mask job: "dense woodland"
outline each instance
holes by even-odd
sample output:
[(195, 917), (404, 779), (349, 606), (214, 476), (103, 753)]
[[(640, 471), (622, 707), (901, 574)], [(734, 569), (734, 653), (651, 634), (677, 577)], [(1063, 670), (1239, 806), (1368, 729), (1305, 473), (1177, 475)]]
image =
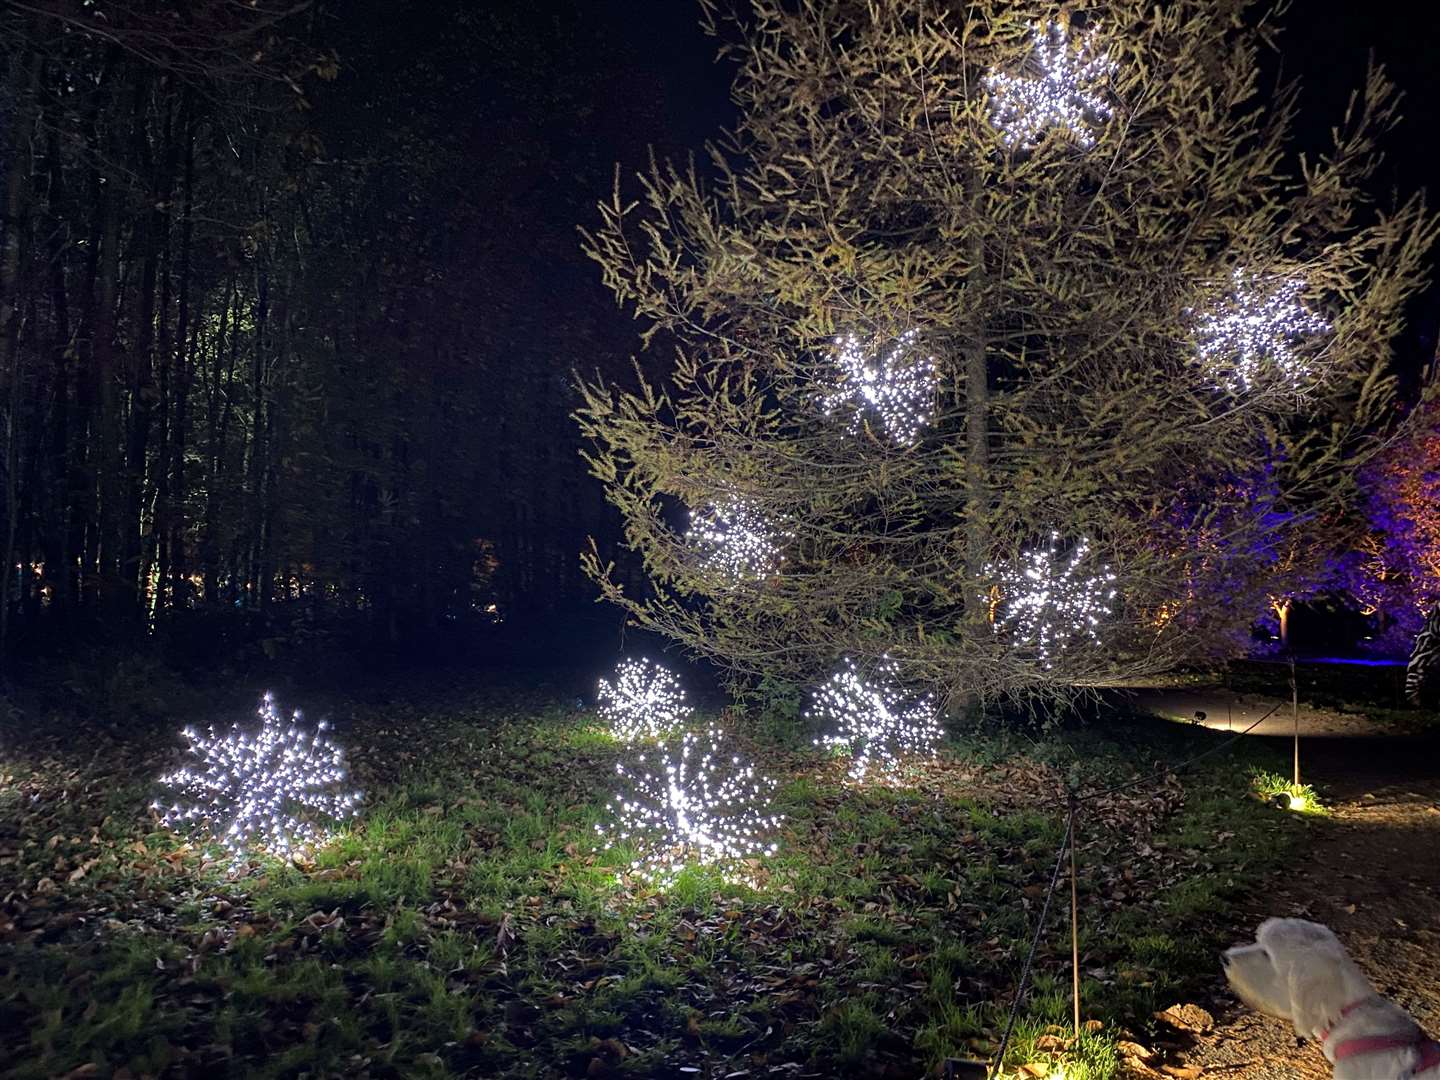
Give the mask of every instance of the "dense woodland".
[(581, 470), (570, 412), (573, 371), (628, 364), (622, 317), (604, 303), (573, 232), (609, 181), (617, 154), (639, 158), (666, 121), (639, 109), (595, 119), (590, 104), (602, 88), (575, 56), (603, 44), (574, 15), (506, 13), (481, 4), (419, 5), (204, 1), (179, 9), (169, 3), (6, 4), (0, 16), (4, 226), (0, 272), (3, 426), (4, 635), (13, 650), (144, 627), (190, 643), (220, 638), (287, 642), (338, 624), (397, 641), (439, 625), (542, 612), (589, 600), (576, 560), (585, 536), (608, 528), (600, 493)]

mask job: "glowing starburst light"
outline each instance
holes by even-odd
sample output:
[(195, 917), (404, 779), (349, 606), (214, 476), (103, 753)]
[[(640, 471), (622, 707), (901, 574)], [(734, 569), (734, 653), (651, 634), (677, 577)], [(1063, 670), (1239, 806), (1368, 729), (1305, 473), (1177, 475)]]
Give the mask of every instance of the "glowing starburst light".
[(617, 739), (628, 741), (658, 737), (672, 730), (689, 717), (692, 711), (677, 677), (663, 667), (647, 659), (634, 660), (628, 659), (618, 664), (613, 682), (600, 679), (597, 695), (600, 713)]
[(1231, 290), (1197, 318), (1194, 344), (1199, 361), (1216, 385), (1237, 395), (1265, 382), (1274, 382), (1299, 395), (1314, 381), (1313, 352), (1305, 339), (1330, 332), (1330, 325), (1301, 301), (1307, 284), (1300, 278), (1266, 278), (1238, 268), (1233, 272)]
[(654, 879), (663, 880), (689, 864), (715, 865), (775, 853), (779, 845), (763, 838), (781, 825), (782, 817), (770, 812), (770, 797), (776, 784), (736, 756), (721, 753), (722, 735), (712, 727), (703, 735), (687, 732), (679, 743), (639, 757), (636, 769), (617, 763), (617, 772), (630, 789), (630, 795), (616, 795), (611, 804), (615, 821), (609, 826), (595, 825), (606, 849), (619, 844), (636, 845), (641, 852), (630, 868)]
[(899, 683), (897, 665), (887, 657), (875, 666), (870, 678), (865, 678), (856, 663), (847, 657), (842, 666), (815, 694), (815, 700), (806, 715), (825, 723), (833, 730), (817, 739), (815, 744), (842, 750), (853, 757), (849, 773), (852, 779), (863, 780), (873, 767), (885, 775), (896, 773), (905, 755), (933, 755), (943, 735), (936, 704), (929, 694), (918, 697), (907, 693)]
[(1092, 129), (1108, 120), (1113, 110), (1098, 87), (1117, 67), (1105, 52), (1091, 54), (1091, 35), (1086, 35), (1073, 45), (1067, 29), (1053, 21), (1047, 25), (1036, 23), (1032, 32), (1034, 73), (1008, 74), (993, 71), (985, 80), (991, 96), (992, 120), (1007, 146), (1034, 146), (1048, 129), (1057, 128), (1069, 135), (1083, 149), (1089, 149), (1095, 141)]
[(1116, 575), (1106, 565), (1091, 573), (1083, 569), (1090, 555), (1089, 541), (1081, 538), (1066, 557), (1061, 550), (1059, 534), (1053, 532), (1047, 545), (1023, 551), (1017, 564), (987, 564), (985, 572), (996, 584), (981, 598), (992, 605), (992, 627), (997, 633), (1008, 631), (1014, 644), (1032, 651), (1045, 668), (1053, 668), (1053, 659), (1078, 637), (1098, 644), (1100, 619), (1111, 614), (1110, 602), (1114, 599)]
[(238, 859), (252, 846), (283, 857), (300, 848), (324, 842), (330, 826), (354, 815), (362, 795), (351, 789), (343, 751), (324, 735), (324, 721), (311, 730), (302, 725), (299, 710), (287, 721), (283, 721), (271, 695), (266, 693), (257, 711), (261, 721), (258, 730), (245, 731), (238, 725), (222, 735), (211, 729), (204, 736), (191, 727), (182, 732), (190, 742), (188, 750), (200, 763), (195, 767), (183, 767), (160, 778), (160, 783), (176, 790), (172, 804), (152, 803), (166, 826), (179, 829), (199, 826), (212, 834)]
[(685, 539), (698, 552), (700, 568), (732, 585), (763, 579), (774, 573), (783, 561), (783, 544), (791, 535), (776, 527), (754, 501), (739, 497), (727, 497), (693, 514)]
[(834, 387), (819, 394), (818, 403), (823, 415), (847, 414), (849, 418), (847, 430), (850, 435), (859, 434), (867, 416), (872, 418), (890, 440), (901, 446), (913, 445), (933, 418), (936, 377), (936, 360), (917, 351), (920, 339), (918, 329), (904, 331), (886, 351), (866, 346), (856, 334), (850, 333), (835, 340), (834, 360), (839, 379)]

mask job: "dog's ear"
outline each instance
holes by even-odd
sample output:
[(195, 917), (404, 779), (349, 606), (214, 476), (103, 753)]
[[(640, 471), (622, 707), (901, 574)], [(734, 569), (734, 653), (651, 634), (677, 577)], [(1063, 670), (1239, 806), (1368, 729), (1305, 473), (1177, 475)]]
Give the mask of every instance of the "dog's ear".
[(1332, 958), (1318, 951), (1299, 958), (1289, 967), (1288, 980), (1291, 1008), (1290, 1017), (1297, 1034), (1303, 1039), (1314, 1039), (1331, 1026), (1342, 1005), (1337, 999), (1337, 994), (1343, 991), (1343, 984)]

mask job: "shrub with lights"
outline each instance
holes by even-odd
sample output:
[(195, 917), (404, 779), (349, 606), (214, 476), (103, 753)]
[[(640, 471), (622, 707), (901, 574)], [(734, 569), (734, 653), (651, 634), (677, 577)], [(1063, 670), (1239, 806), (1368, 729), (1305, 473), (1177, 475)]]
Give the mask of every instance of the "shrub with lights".
[(617, 667), (613, 680), (600, 679), (597, 693), (599, 711), (614, 737), (625, 742), (660, 737), (672, 731), (689, 718), (693, 710), (686, 701), (684, 691), (677, 677), (664, 667), (645, 658), (624, 660)]
[(211, 729), (204, 735), (191, 726), (184, 729), (193, 763), (162, 776), (159, 782), (172, 790), (169, 799), (152, 803), (165, 826), (179, 830), (199, 829), (223, 844), (237, 861), (253, 850), (283, 858), (325, 842), (334, 826), (356, 814), (362, 795), (351, 787), (343, 750), (325, 735), (325, 721), (312, 728), (304, 724), (298, 710), (286, 721), (268, 692), (257, 710), (260, 724), (248, 729), (237, 724), (224, 734)]
[(771, 799), (776, 783), (735, 754), (725, 754), (723, 734), (713, 726), (703, 733), (687, 732), (680, 741), (640, 755), (633, 766), (617, 764), (617, 773), (628, 791), (611, 800), (612, 823), (595, 827), (604, 849), (622, 845), (638, 850), (630, 870), (657, 882), (667, 881), (688, 865), (723, 866), (774, 853), (779, 846), (771, 837), (784, 819), (773, 811)]
[(815, 694), (814, 702), (805, 715), (829, 729), (815, 743), (851, 756), (850, 777), (857, 781), (878, 775), (884, 780), (896, 777), (906, 757), (933, 756), (944, 733), (933, 696), (908, 693), (900, 682), (897, 664), (887, 658), (874, 666), (867, 676), (853, 659), (848, 659)]

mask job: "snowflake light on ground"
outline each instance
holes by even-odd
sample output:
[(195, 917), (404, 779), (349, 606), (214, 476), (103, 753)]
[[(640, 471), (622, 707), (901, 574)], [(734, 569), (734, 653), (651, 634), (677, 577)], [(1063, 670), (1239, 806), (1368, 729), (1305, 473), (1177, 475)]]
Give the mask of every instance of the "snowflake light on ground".
[(859, 434), (868, 415), (892, 442), (904, 446), (913, 445), (933, 417), (936, 379), (935, 359), (918, 352), (919, 330), (911, 329), (900, 335), (886, 351), (868, 346), (853, 332), (835, 340), (835, 363), (839, 378), (834, 388), (818, 394), (819, 407), (826, 417), (845, 412), (849, 417), (848, 434)]
[(1328, 333), (1331, 325), (1304, 305), (1302, 295), (1307, 284), (1300, 278), (1265, 278), (1237, 268), (1233, 273), (1231, 290), (1197, 318), (1194, 341), (1199, 361), (1217, 386), (1238, 394), (1270, 381), (1299, 394), (1314, 380), (1310, 351), (1304, 339)]
[(627, 659), (618, 664), (613, 681), (600, 679), (597, 695), (600, 713), (617, 739), (628, 741), (658, 737), (674, 729), (692, 713), (678, 679), (667, 669), (646, 659), (635, 660)]
[(1039, 142), (1048, 128), (1062, 129), (1084, 150), (1094, 145), (1093, 126), (1104, 123), (1111, 117), (1111, 107), (1097, 87), (1116, 67), (1104, 51), (1091, 56), (1089, 34), (1073, 45), (1069, 34), (1062, 25), (1052, 22), (1047, 25), (1035, 24), (1032, 35), (1034, 46), (1032, 62), (1037, 71), (1011, 75), (993, 71), (986, 79), (992, 106), (992, 119), (1007, 146), (1031, 146)]
[(630, 795), (618, 795), (612, 800), (613, 824), (594, 826), (606, 849), (618, 844), (635, 845), (641, 852), (630, 868), (656, 880), (664, 880), (688, 864), (714, 865), (774, 853), (779, 845), (763, 838), (781, 824), (783, 817), (769, 812), (770, 798), (776, 784), (737, 757), (721, 753), (722, 735), (712, 727), (703, 734), (686, 733), (678, 745), (641, 755), (633, 769), (617, 763), (617, 773), (630, 787)]
[(700, 568), (732, 585), (763, 579), (776, 572), (783, 561), (783, 544), (791, 535), (774, 526), (754, 501), (738, 497), (727, 497), (693, 514), (685, 539), (698, 552)]
[(847, 658), (842, 667), (818, 690), (807, 716), (825, 722), (832, 730), (815, 741), (817, 745), (843, 750), (853, 757), (849, 773), (852, 779), (862, 780), (874, 769), (886, 775), (895, 773), (905, 755), (933, 755), (943, 734), (936, 705), (931, 697), (908, 695), (899, 683), (897, 666), (887, 658), (877, 665), (869, 679), (865, 678), (854, 661)]
[(329, 826), (354, 815), (361, 793), (349, 789), (343, 751), (323, 735), (324, 721), (312, 730), (302, 726), (298, 710), (288, 722), (283, 721), (271, 695), (266, 694), (257, 711), (261, 721), (259, 730), (245, 731), (237, 725), (226, 734), (201, 734), (193, 728), (183, 730), (198, 766), (181, 768), (160, 778), (160, 783), (175, 789), (175, 801), (167, 807), (158, 801), (152, 806), (170, 828), (203, 827), (225, 845), (238, 860), (252, 846), (284, 858), (299, 848), (323, 842)]
[(992, 626), (996, 633), (1008, 631), (1014, 644), (1032, 651), (1047, 670), (1053, 667), (1054, 658), (1079, 636), (1098, 644), (1100, 620), (1111, 613), (1110, 602), (1116, 596), (1115, 575), (1106, 565), (1091, 573), (1083, 569), (1090, 555), (1089, 540), (1081, 539), (1066, 556), (1062, 553), (1059, 534), (1052, 532), (1048, 545), (1023, 551), (1018, 564), (988, 564), (984, 571), (996, 584), (981, 598), (992, 606)]

